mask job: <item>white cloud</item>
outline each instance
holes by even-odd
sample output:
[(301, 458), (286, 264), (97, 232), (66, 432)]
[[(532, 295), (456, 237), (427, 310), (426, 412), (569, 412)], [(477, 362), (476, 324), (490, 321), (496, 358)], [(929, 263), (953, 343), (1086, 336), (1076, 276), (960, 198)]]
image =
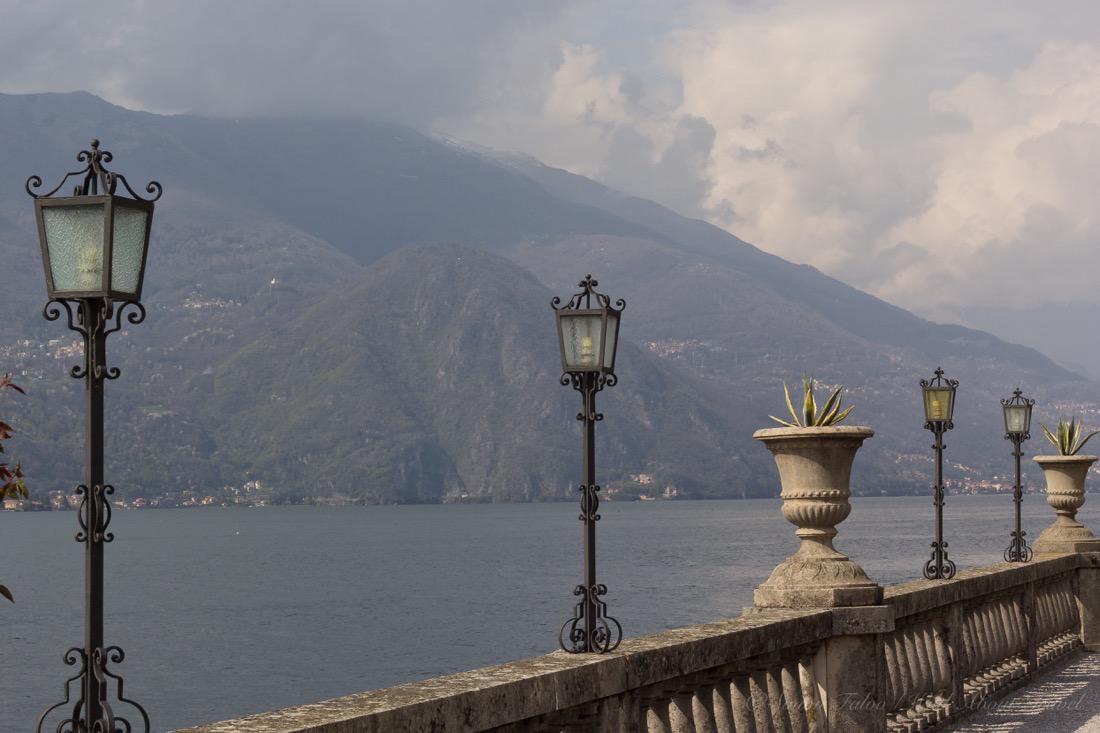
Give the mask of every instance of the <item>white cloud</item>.
[(551, 163), (598, 178), (632, 193), (654, 197), (688, 214), (700, 215), (783, 257), (809, 263), (901, 305), (932, 314), (950, 313), (1003, 296), (1005, 279), (1026, 271), (1029, 298), (1059, 301), (1100, 298), (1088, 277), (1100, 264), (1094, 197), (1100, 178), (1100, 8), (1084, 3), (1061, 4), (1058, 12), (991, 2), (956, 5), (852, 1), (826, 4), (801, 2), (737, 6), (696, 4), (690, 21), (664, 30), (649, 57), (616, 66), (598, 44), (564, 47), (557, 67), (546, 75), (536, 115), (510, 117), (511, 135), (480, 135), (476, 124), (466, 131), (481, 142), (528, 150)]
[(918, 267), (885, 276), (879, 289), (885, 296), (903, 301), (913, 301), (947, 271), (966, 275), (967, 290), (939, 295), (944, 303), (982, 302), (1002, 296), (1004, 276), (1014, 271), (1045, 300), (1085, 299), (1100, 302), (1093, 275), (1100, 263), (1100, 222), (1097, 217), (1095, 192), (1100, 181), (1100, 45), (1051, 43), (1041, 46), (1029, 66), (1003, 77), (977, 73), (930, 98), (931, 109), (956, 115), (965, 126), (936, 140), (938, 159), (934, 191), (925, 209), (902, 220), (883, 235), (880, 242), (910, 241), (942, 256)]

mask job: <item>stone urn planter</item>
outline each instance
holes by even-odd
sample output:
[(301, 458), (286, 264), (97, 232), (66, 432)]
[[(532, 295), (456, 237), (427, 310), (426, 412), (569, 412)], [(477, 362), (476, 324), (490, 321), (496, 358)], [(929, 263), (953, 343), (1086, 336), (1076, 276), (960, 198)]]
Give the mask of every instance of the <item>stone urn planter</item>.
[(1043, 468), (1047, 485), (1047, 502), (1056, 512), (1055, 521), (1043, 531), (1032, 547), (1036, 553), (1066, 553), (1100, 551), (1100, 540), (1086, 527), (1076, 520), (1076, 513), (1085, 501), (1085, 481), (1088, 470), (1099, 458), (1094, 455), (1045, 455), (1032, 458)]
[(870, 579), (861, 567), (833, 546), (836, 528), (850, 513), (850, 474), (855, 455), (864, 440), (872, 436), (874, 431), (862, 425), (801, 428), (771, 428), (756, 431), (752, 437), (762, 442), (774, 455), (780, 476), (783, 517), (798, 527), (795, 533), (801, 542), (799, 549), (774, 569), (767, 581), (755, 590), (754, 599), (756, 607), (805, 608), (874, 605), (883, 603), (883, 588)]

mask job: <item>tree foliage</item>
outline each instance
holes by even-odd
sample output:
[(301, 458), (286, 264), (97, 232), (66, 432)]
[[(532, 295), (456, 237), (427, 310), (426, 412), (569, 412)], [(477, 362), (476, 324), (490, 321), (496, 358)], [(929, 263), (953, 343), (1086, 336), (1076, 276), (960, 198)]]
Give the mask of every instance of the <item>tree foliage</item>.
[[(17, 462), (14, 466), (4, 459), (0, 464), (0, 501), (13, 497), (25, 498), (27, 494), (24, 477), (21, 467)], [(0, 454), (4, 453), (3, 441), (10, 439), (15, 433), (9, 424), (0, 419)], [(0, 390), (12, 390), (21, 394), (25, 394), (24, 390), (13, 382), (9, 373), (0, 378)], [(6, 586), (0, 584), (0, 595), (10, 601), (15, 602), (12, 593)]]

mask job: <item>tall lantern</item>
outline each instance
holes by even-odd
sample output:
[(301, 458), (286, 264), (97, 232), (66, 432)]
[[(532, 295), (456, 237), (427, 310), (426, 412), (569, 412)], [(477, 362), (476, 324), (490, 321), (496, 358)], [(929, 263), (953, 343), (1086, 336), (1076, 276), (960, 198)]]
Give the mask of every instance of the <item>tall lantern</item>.
[(925, 427), (935, 435), (936, 473), (933, 494), (935, 513), (935, 538), (931, 545), (932, 551), (931, 557), (924, 567), (923, 574), (927, 579), (949, 579), (955, 575), (956, 566), (948, 557), (947, 549), (948, 545), (943, 536), (943, 512), (945, 500), (943, 473), (943, 434), (953, 428), (953, 412), (958, 381), (944, 378), (943, 368), (937, 368), (931, 380), (921, 380), (925, 417)]
[(614, 370), (620, 319), (625, 303), (621, 298), (612, 307), (610, 298), (596, 291), (597, 281), (588, 275), (578, 284), (581, 289), (565, 304), (556, 296), (551, 302), (556, 318), (563, 373), (560, 382), (582, 393), (582, 410), (576, 418), (583, 422), (582, 454), (583, 480), (580, 486), (580, 518), (584, 523), (584, 582), (573, 589), (577, 598), (571, 618), (564, 623), (559, 634), (560, 648), (572, 653), (592, 652), (601, 653), (615, 649), (622, 639), (622, 628), (618, 621), (607, 613), (607, 604), (602, 598), (608, 588), (596, 580), (596, 522), (601, 518), (598, 512), (600, 487), (595, 482), (595, 424), (604, 418), (596, 409), (596, 394), (606, 386), (613, 386), (618, 382)]
[[(106, 337), (122, 329), (124, 323), (142, 323), (146, 312), (140, 302), (154, 203), (162, 193), (160, 183), (150, 182), (145, 189), (151, 196), (148, 200), (136, 194), (124, 177), (103, 167), (114, 157), (93, 139), (89, 150), (82, 150), (76, 158), (87, 165), (83, 170), (69, 173), (48, 193), (37, 193), (43, 182), (38, 175), (26, 179), (25, 190), (33, 197), (49, 302), (44, 310), (45, 319), (56, 322), (65, 314), (68, 327), (83, 338), (83, 364), (71, 368), (70, 375), (85, 382), (86, 419), (85, 479), (74, 491), (80, 498), (77, 541), (85, 546), (85, 605), (84, 644), (70, 648), (63, 657), (67, 665), (79, 665), (79, 671), (66, 681), (65, 700), (46, 709), (38, 720), (37, 733), (47, 729), (77, 733), (116, 733), (150, 729), (149, 717), (141, 705), (123, 696), (123, 680), (113, 667), (126, 657), (121, 647), (106, 644), (104, 633), (104, 547), (113, 540), (110, 497), (115, 489), (104, 480), (104, 385), (120, 376), (119, 368), (106, 366)], [(54, 196), (72, 176), (83, 176), (71, 196)], [(69, 684), (79, 683), (79, 697), (73, 702)], [(53, 729), (46, 719), (60, 715), (66, 716)], [(113, 699), (107, 690), (113, 680), (118, 692)], [(141, 721), (123, 718), (123, 703), (126, 715), (138, 714)]]
[(1015, 465), (1015, 479), (1013, 492), (1015, 525), (1010, 544), (1004, 553), (1005, 562), (1026, 562), (1032, 559), (1034, 553), (1025, 540), (1026, 533), (1022, 528), (1021, 510), (1022, 506), (1022, 486), (1021, 471), (1022, 443), (1030, 439), (1030, 425), (1034, 400), (1024, 397), (1021, 390), (1016, 388), (1011, 398), (1001, 400), (1005, 426), (1005, 438), (1011, 441), (1014, 447), (1013, 454)]

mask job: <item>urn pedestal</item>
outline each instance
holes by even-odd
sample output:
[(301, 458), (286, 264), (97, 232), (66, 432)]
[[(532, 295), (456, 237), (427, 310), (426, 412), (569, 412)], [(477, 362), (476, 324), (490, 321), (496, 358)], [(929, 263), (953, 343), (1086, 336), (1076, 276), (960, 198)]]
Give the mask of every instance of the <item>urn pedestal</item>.
[(873, 430), (858, 425), (809, 428), (776, 428), (759, 430), (753, 434), (774, 454), (780, 476), (783, 517), (798, 527), (795, 534), (802, 541), (799, 549), (776, 567), (767, 580), (755, 590), (754, 601), (757, 608), (777, 607), (800, 608), (876, 605), (882, 603), (884, 589), (868, 577), (860, 566), (833, 546), (836, 528), (850, 513), (850, 477), (853, 460), (863, 441), (874, 434)]
[(1035, 553), (1067, 553), (1100, 551), (1100, 540), (1086, 527), (1076, 520), (1076, 513), (1085, 501), (1085, 480), (1089, 469), (1099, 458), (1093, 455), (1076, 455), (1070, 456), (1051, 455), (1047, 456), (1036, 456), (1032, 459), (1042, 467), (1047, 485), (1047, 502), (1056, 512), (1055, 521), (1043, 531), (1032, 547)]

